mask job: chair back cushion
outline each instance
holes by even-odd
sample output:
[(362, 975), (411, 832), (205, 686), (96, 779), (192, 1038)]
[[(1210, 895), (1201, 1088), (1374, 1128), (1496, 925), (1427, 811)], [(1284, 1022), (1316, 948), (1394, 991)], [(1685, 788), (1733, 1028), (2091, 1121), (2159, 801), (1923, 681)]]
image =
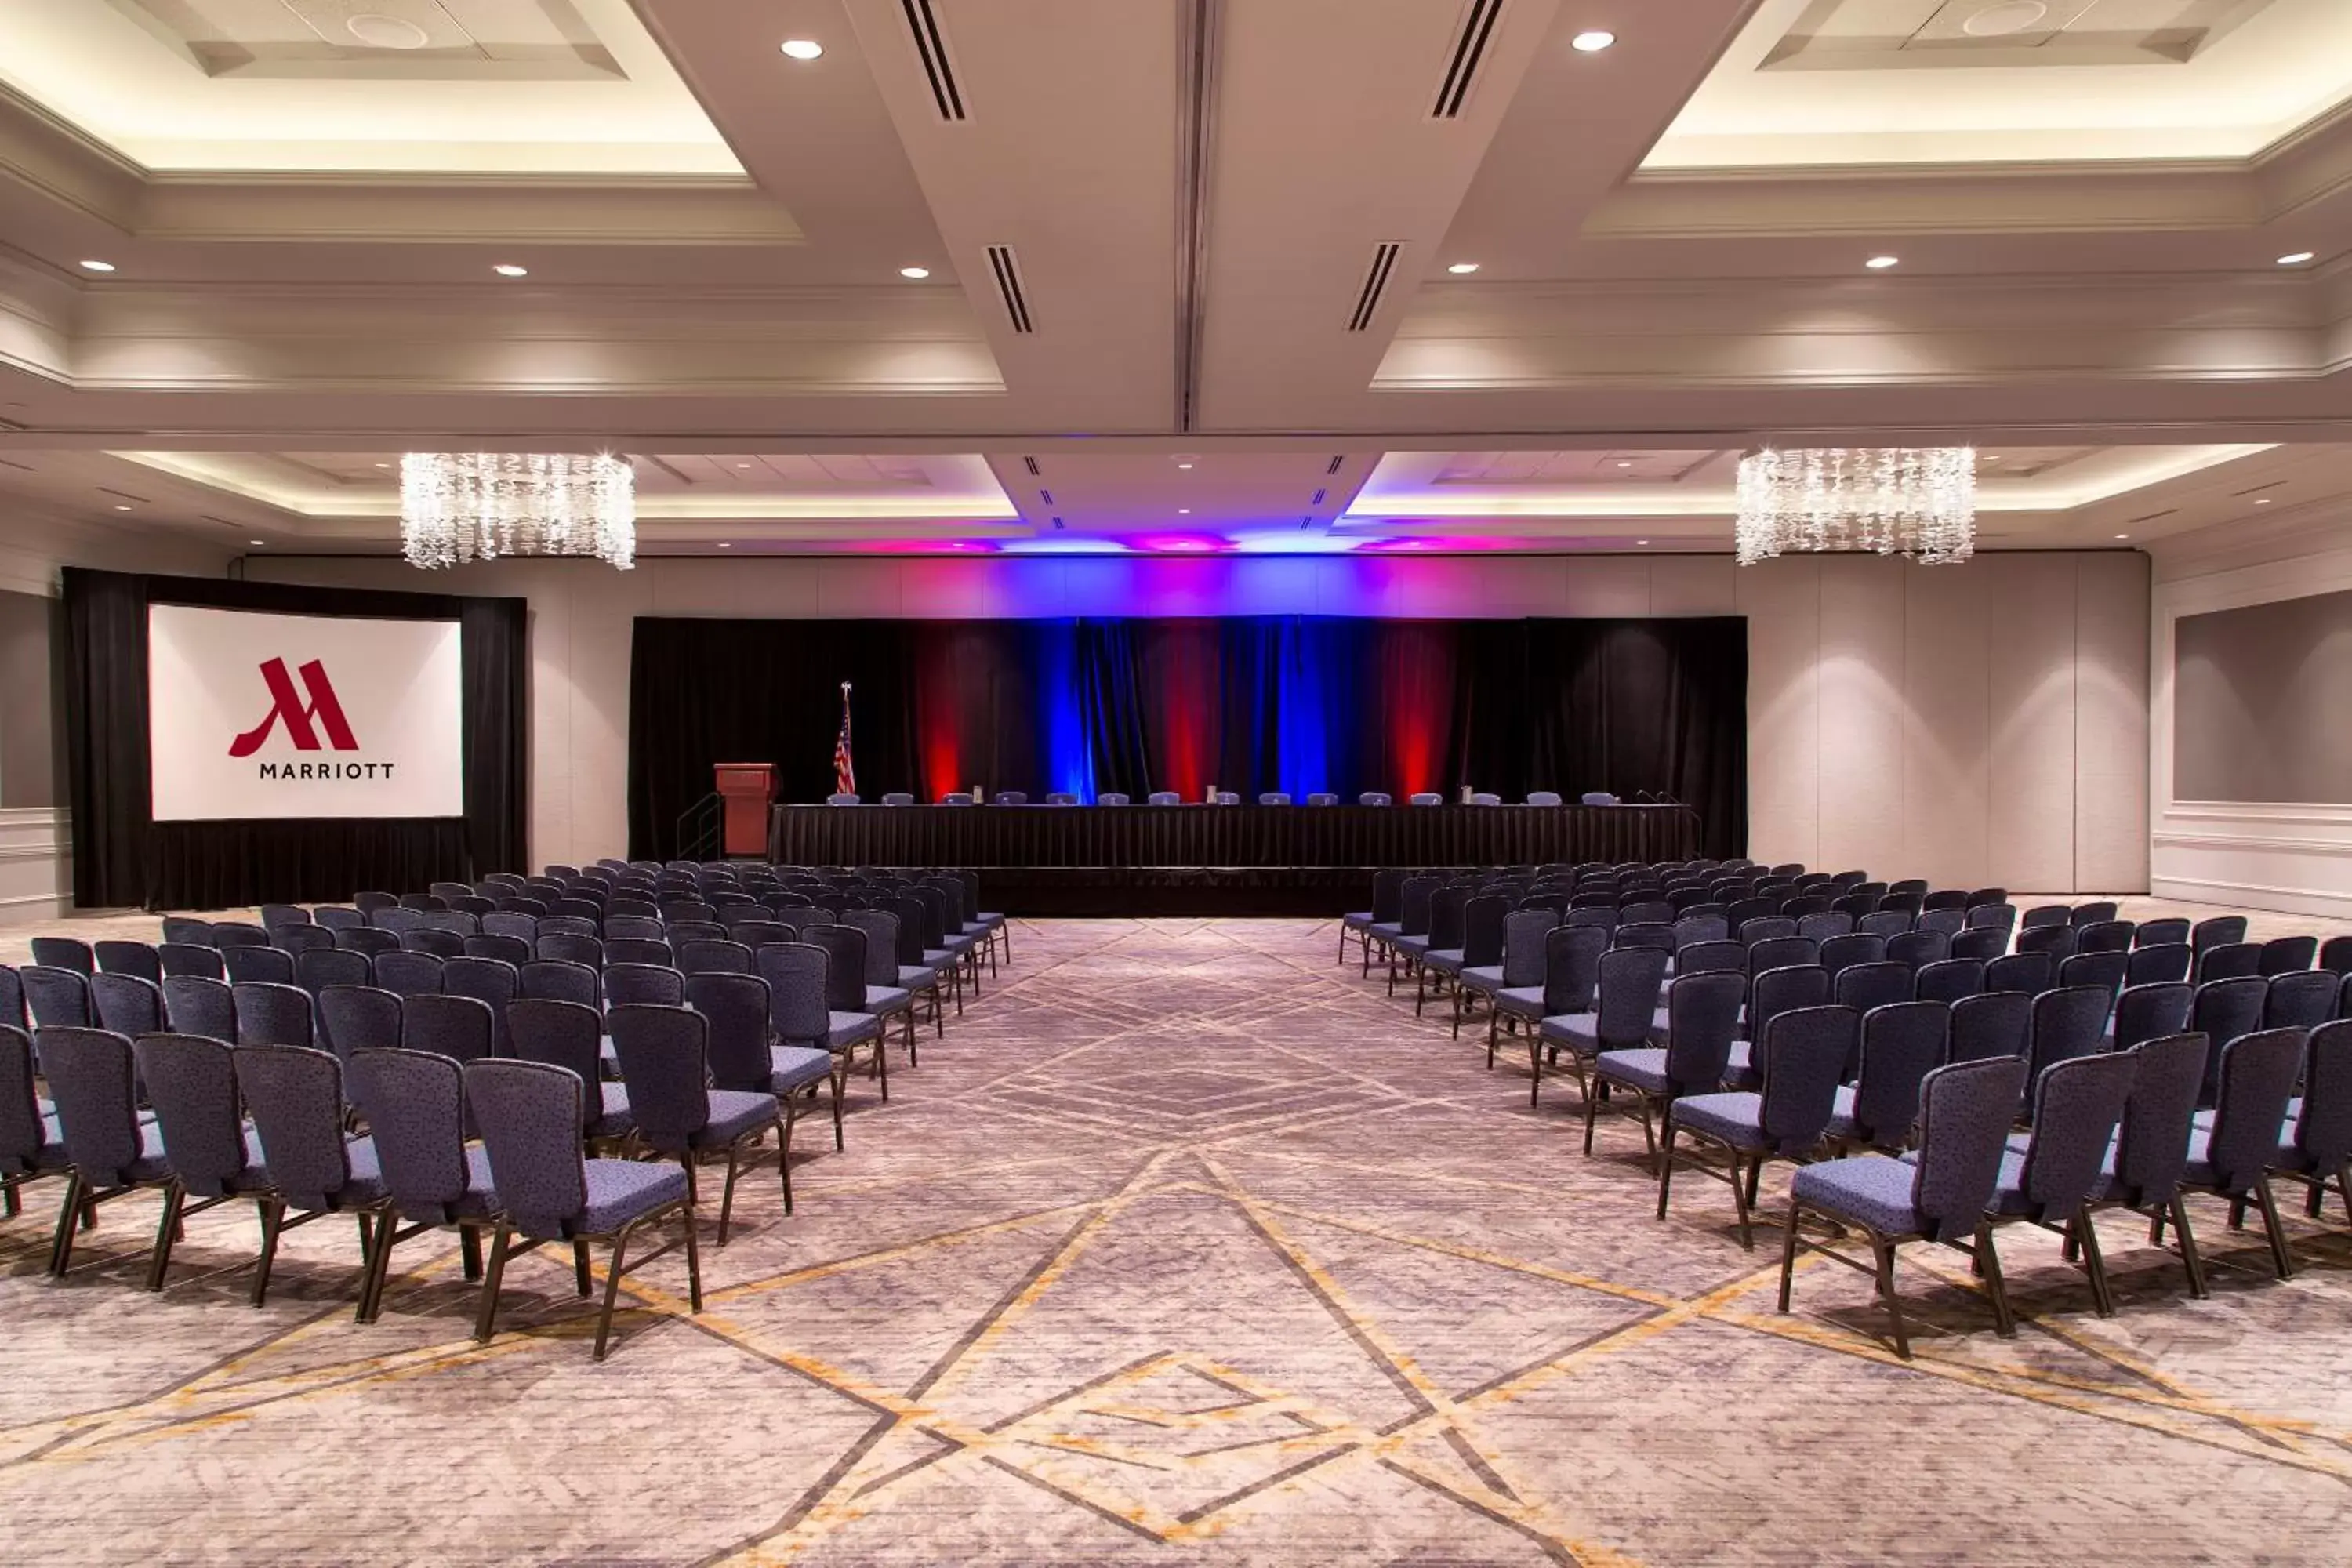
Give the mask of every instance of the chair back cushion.
[(574, 1073), (551, 1063), (493, 1059), (467, 1063), (463, 1086), (482, 1137), (500, 1203), (510, 1223), (529, 1237), (566, 1237), (587, 1206), (586, 1175), (582, 1145), (584, 1084)]
[(1948, 1064), (1927, 1074), (1921, 1085), (1921, 1139), (1912, 1199), (1929, 1237), (1954, 1241), (1973, 1234), (1993, 1193), (2025, 1082), (2026, 1062), (2012, 1054)]

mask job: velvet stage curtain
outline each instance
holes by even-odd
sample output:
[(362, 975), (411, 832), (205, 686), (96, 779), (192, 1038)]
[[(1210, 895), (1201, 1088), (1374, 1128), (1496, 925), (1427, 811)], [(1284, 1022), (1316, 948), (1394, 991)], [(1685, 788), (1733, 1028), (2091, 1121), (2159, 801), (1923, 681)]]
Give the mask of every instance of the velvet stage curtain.
[(1211, 785), (1243, 795), (1334, 793), (1487, 790), (1518, 801), (1533, 789), (1671, 796), (1697, 813), (1706, 854), (1739, 854), (1746, 839), (1746, 625), (1740, 618), (1394, 621), (1346, 616), (935, 621), (751, 621), (641, 617), (634, 625), (630, 728), (631, 855), (672, 854), (679, 817), (711, 791), (714, 763), (775, 762), (782, 800), (820, 802), (829, 792), (842, 680), (853, 682), (857, 784), (866, 802), (901, 790), (924, 802), (977, 784), (988, 791), (1145, 796), (1163, 788), (1197, 802)]
[[(528, 791), (528, 636), (525, 601), (124, 574), (68, 568), (63, 577), (70, 649), (68, 742), (76, 903), (85, 908), (223, 909), (272, 901), (347, 900), (357, 890), (421, 891), (433, 879), (473, 880), (490, 871), (525, 869)], [(465, 815), (453, 818), (155, 822), (150, 801), (147, 610), (152, 603), (354, 617), (455, 619), (461, 625)]]

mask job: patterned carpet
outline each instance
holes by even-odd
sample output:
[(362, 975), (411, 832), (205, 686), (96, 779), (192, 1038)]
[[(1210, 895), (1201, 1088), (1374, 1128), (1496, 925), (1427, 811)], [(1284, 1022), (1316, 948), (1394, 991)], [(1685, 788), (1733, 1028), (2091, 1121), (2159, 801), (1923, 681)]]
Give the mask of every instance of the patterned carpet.
[(2012, 1226), (2000, 1242), (2023, 1326), (2002, 1342), (1958, 1253), (1904, 1255), (1918, 1361), (1895, 1362), (1864, 1276), (1816, 1262), (1801, 1268), (1793, 1314), (1773, 1311), (1774, 1247), (1741, 1251), (1721, 1185), (1678, 1179), (1673, 1217), (1659, 1223), (1638, 1126), (1604, 1118), (1594, 1159), (1576, 1152), (1572, 1086), (1528, 1109), (1525, 1074), (1337, 966), (1328, 921), (1024, 923), (1013, 969), (880, 1100), (860, 1081), (843, 1155), (805, 1129), (789, 1221), (770, 1171), (747, 1179), (730, 1246), (705, 1247), (707, 1310), (688, 1316), (682, 1257), (630, 1277), (612, 1360), (593, 1365), (566, 1258), (530, 1255), (510, 1267), (499, 1338), (477, 1347), (454, 1247), (405, 1246), (380, 1324), (352, 1324), (356, 1238), (340, 1220), (289, 1233), (267, 1309), (244, 1304), (257, 1231), (248, 1208), (194, 1220), (163, 1296), (137, 1289), (157, 1205), (144, 1195), (112, 1204), (68, 1280), (39, 1277), (55, 1184), (0, 1230), (0, 1558), (11, 1563), (853, 1563), (1641, 1564), (2343, 1563), (2352, 1503), (2352, 1242), (2287, 1205), (2303, 1273), (2275, 1282), (2255, 1232), (2231, 1233), (2222, 1206), (2195, 1200), (2215, 1294), (2197, 1303), (2137, 1222), (2101, 1226), (2123, 1310), (2103, 1321), (2053, 1237)]

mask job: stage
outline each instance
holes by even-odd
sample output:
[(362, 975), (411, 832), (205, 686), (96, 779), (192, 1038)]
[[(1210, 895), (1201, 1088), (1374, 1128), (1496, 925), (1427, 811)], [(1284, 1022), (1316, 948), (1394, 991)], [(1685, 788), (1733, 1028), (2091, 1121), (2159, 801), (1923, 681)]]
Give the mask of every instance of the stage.
[(999, 806), (777, 805), (772, 811), (769, 856), (779, 864), (968, 868), (980, 872), (987, 908), (1032, 916), (1197, 915), (1318, 916), (1364, 907), (1372, 872), (1385, 867), (1475, 866), (1686, 858), (1698, 854), (1699, 818), (1685, 805), (1622, 805), (1611, 806)]

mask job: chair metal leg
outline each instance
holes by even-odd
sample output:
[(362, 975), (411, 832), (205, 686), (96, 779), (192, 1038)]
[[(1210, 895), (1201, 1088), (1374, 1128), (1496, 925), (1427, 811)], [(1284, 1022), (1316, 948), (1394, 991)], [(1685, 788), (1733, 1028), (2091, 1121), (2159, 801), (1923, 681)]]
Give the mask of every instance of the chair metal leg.
[(1589, 1157), (1591, 1152), (1599, 1097), (1594, 1084), (1585, 1080), (1584, 1085), (1583, 1153)]
[(1489, 1025), (1486, 1055), (1486, 1066), (1489, 1071), (1493, 1069), (1499, 1035), (1500, 1016), (1499, 1009), (1490, 1006), (1489, 1013)]
[(1663, 1220), (1667, 1217), (1670, 1183), (1674, 1164), (1676, 1128), (1670, 1121), (1664, 1130), (1658, 1161), (1659, 1175), (1656, 1218)]
[(1875, 1275), (1879, 1295), (1889, 1317), (1894, 1342), (1899, 1358), (1908, 1361), (1912, 1356), (1906, 1324), (1894, 1280), (1895, 1247), (1893, 1244), (1874, 1235), (1870, 1239), (1876, 1260)]
[(584, 1300), (593, 1294), (590, 1251), (585, 1240), (575, 1240), (573, 1244), (576, 1295)]
[(2113, 1317), (2115, 1313), (2114, 1299), (2089, 1207), (2086, 1203), (2079, 1206), (2068, 1233), (2070, 1244), (2078, 1241), (2094, 1295), (2095, 1309), (2100, 1317)]
[(2005, 1284), (1994, 1239), (1994, 1228), (1989, 1224), (1979, 1223), (1973, 1248), (1981, 1265), (1983, 1278), (1995, 1311), (1997, 1334), (2003, 1338), (2013, 1338), (2015, 1334), (2014, 1320), (2006, 1293)]
[(698, 1252), (694, 1226), (690, 1215), (687, 1216), (685, 1242), (689, 1273), (689, 1300), (691, 1312), (699, 1313), (703, 1306)]
[(731, 1206), (740, 1171), (740, 1151), (738, 1143), (730, 1143), (727, 1152), (727, 1170), (722, 1194), (722, 1201), (718, 1233), (718, 1244), (723, 1247), (728, 1239), (731, 1215)]
[(796, 1112), (792, 1103), (793, 1097), (788, 1095), (782, 1099), (777, 1124), (779, 1131), (779, 1158), (780, 1176), (783, 1198), (784, 1211), (788, 1216), (793, 1213), (793, 1197), (790, 1167), (790, 1157), (792, 1132), (796, 1118)]
[[(623, 1276), (626, 1244), (635, 1228), (633, 1224), (624, 1227), (614, 1239), (613, 1256), (596, 1329), (593, 1358), (599, 1363), (605, 1358), (611, 1321), (616, 1299), (618, 1283)], [(689, 1237), (693, 1229), (689, 1221)]]
[(375, 1244), (370, 1252), (360, 1299), (355, 1312), (355, 1321), (365, 1324), (377, 1321), (387, 1277), (390, 1255), (398, 1237), (397, 1215), (388, 1209), (377, 1220)]
[(261, 1247), (257, 1264), (251, 1303), (257, 1309), (264, 1305), (286, 1207), (283, 1200), (264, 1198), (257, 1205), (261, 1237)]
[(2262, 1215), (2277, 1276), (2282, 1280), (2292, 1279), (2294, 1269), (2286, 1237), (2268, 1178), (2264, 1177), (2255, 1184), (2253, 1193)]
[(1538, 1106), (1542, 1067), (1541, 1040), (1538, 1035), (1531, 1033), (1527, 1039), (1530, 1068), (1529, 1104), (1531, 1108)]
[(1799, 1206), (1792, 1196), (1789, 1205), (1786, 1218), (1779, 1292), (1778, 1310), (1784, 1314), (1790, 1310), (1793, 1268), (1798, 1239)]
[(184, 1202), (184, 1187), (175, 1179), (166, 1186), (161, 1218), (152, 1252), (146, 1287), (152, 1293), (163, 1289), (173, 1244), (180, 1234), (181, 1211)]
[[(2182, 1257), (2192, 1299), (2202, 1300), (2209, 1296), (2201, 1260), (2189, 1219), (2184, 1196), (2177, 1191), (2170, 1200), (2168, 1206), (2173, 1226), (2179, 1233)], [(2163, 1211), (2159, 1210), (2157, 1225), (2161, 1226)]]
[(886, 1105), (889, 1098), (887, 1051), (887, 1026), (886, 1021), (878, 1031), (874, 1043), (874, 1055), (880, 1098)]
[(902, 1014), (904, 1042), (908, 1053), (910, 1068), (919, 1067), (919, 1033), (914, 1007), (911, 1001)]
[[(1753, 1251), (1752, 1219), (1752, 1196), (1743, 1179), (1742, 1166), (1745, 1163), (1738, 1151), (1734, 1149), (1731, 1152), (1731, 1163), (1728, 1173), (1735, 1202), (1738, 1226), (1743, 1249)], [(1760, 1169), (1760, 1156), (1754, 1163)]]
[(2347, 1223), (2352, 1223), (2352, 1157), (2339, 1163), (2337, 1174), (2339, 1192), (2345, 1202)]
[(483, 1259), (478, 1231), (470, 1226), (460, 1228), (460, 1240), (464, 1279), (468, 1281), (478, 1281), (483, 1276)]
[(69, 1170), (57, 1228), (48, 1262), (48, 1273), (53, 1277), (62, 1277), (68, 1268), (76, 1223), (80, 1218), (85, 1184), (77, 1170)]
[[(487, 1342), (493, 1337), (499, 1289), (509, 1245), (510, 1226), (502, 1220), (498, 1226), (494, 1236), (488, 1267), (483, 1275), (475, 1335), (477, 1342)], [(465, 1235), (474, 1234), (469, 1227)]]
[(845, 1067), (837, 1061), (832, 1079), (832, 1114), (837, 1152), (845, 1149), (843, 1120)]
[(1651, 1110), (1654, 1097), (1645, 1092), (1638, 1095), (1637, 1105), (1645, 1141), (1645, 1153), (1654, 1160), (1657, 1154), (1657, 1139), (1653, 1125)]

